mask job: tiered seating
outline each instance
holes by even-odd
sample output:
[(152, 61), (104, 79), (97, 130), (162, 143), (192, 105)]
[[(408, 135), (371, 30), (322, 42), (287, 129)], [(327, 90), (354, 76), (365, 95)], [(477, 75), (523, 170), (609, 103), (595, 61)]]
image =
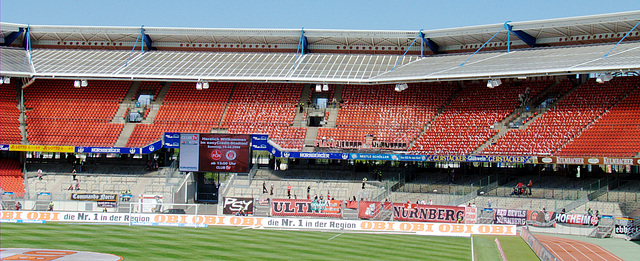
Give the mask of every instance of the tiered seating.
[(2, 85), (0, 88), (0, 126), (3, 126), (0, 129), (0, 144), (20, 144), (22, 139), (19, 128), (19, 116), (20, 112), (17, 106), (16, 94), (14, 85)]
[(321, 146), (338, 147), (343, 148), (356, 147), (365, 141), (365, 136), (372, 135), (379, 142), (386, 144), (408, 144), (417, 137), (425, 124), (432, 119), (438, 108), (442, 106), (455, 90), (455, 85), (434, 83), (411, 84), (409, 88), (399, 93), (394, 91), (394, 85), (360, 86), (345, 86), (342, 95), (344, 103), (337, 116), (336, 128), (320, 128), (317, 137), (317, 142)]
[(14, 160), (8, 159), (0, 159), (0, 188), (5, 192), (13, 192), (15, 197), (22, 197), (25, 191), (24, 188), (24, 182), (23, 178), (22, 169), (20, 163)]
[(469, 154), (499, 131), (490, 127), (502, 120), (514, 110), (519, 104), (518, 95), (523, 93), (529, 87), (531, 96), (534, 96), (550, 84), (546, 82), (531, 81), (523, 83), (518, 82), (510, 83), (504, 83), (497, 88), (489, 89), (484, 82), (467, 85), (457, 96), (441, 115), (440, 114), (424, 133), (416, 141), (410, 151), (421, 154), (460, 155)]
[(576, 138), (570, 141), (564, 146), (560, 150), (557, 154), (559, 156), (594, 156), (617, 157), (632, 157), (640, 151), (640, 119), (640, 89), (637, 88), (640, 82), (639, 77), (617, 80), (614, 88), (627, 89), (637, 87), (632, 92), (609, 111), (605, 111), (601, 118), (597, 119), (584, 131)]
[(302, 89), (302, 84), (268, 84), (246, 83), (238, 83), (235, 89), (225, 116), (222, 122), (222, 128), (227, 128), (229, 133), (245, 134), (258, 133), (269, 134), (269, 138), (284, 148), (295, 149), (301, 149), (304, 143), (304, 139), (306, 132), (305, 128), (290, 127), (295, 116), (296, 104), (299, 100)]
[(38, 80), (25, 90), (25, 106), (33, 109), (27, 111), (27, 127), (29, 144), (44, 145), (98, 146), (113, 146), (125, 124), (110, 123), (132, 82), (114, 81), (90, 81), (87, 87), (73, 88), (73, 81), (67, 80)]
[(579, 136), (586, 126), (631, 90), (630, 85), (622, 83), (632, 78), (617, 78), (605, 84), (598, 84), (591, 80), (575, 90), (556, 105), (531, 123), (525, 130), (510, 130), (499, 138), (496, 142), (483, 150), (482, 154), (503, 155), (552, 155), (565, 144)]
[(234, 83), (210, 83), (210, 88), (205, 90), (196, 90), (195, 83), (181, 82), (177, 83), (172, 83), (163, 103), (156, 116), (153, 124), (137, 124), (127, 143), (127, 147), (140, 147), (148, 144), (161, 138), (163, 132), (179, 132), (210, 133), (212, 128), (218, 128), (223, 113), (232, 91)]

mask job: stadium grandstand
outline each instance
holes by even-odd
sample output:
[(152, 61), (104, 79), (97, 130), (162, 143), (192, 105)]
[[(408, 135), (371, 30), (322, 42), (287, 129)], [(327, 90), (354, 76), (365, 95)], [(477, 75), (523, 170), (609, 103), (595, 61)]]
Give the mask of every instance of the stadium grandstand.
[[(640, 218), (640, 17), (640, 10), (622, 13), (433, 30), (408, 31), (289, 29), (237, 29), (30, 25), (1, 22), (0, 63), (0, 177), (3, 209), (12, 209), (16, 201), (28, 210), (46, 210), (50, 204), (67, 211), (143, 212), (134, 203), (175, 204), (162, 209), (179, 209), (178, 204), (202, 203), (201, 212), (223, 214), (223, 198), (310, 200), (319, 195), (342, 201), (345, 218), (358, 218), (358, 206), (351, 201), (415, 203), (422, 205), (478, 207), (477, 222), (496, 223), (496, 209), (582, 214), (601, 218), (600, 227), (579, 227), (580, 235), (614, 236), (614, 218)], [(247, 173), (192, 171), (182, 168), (183, 134), (248, 134), (264, 143), (253, 143)], [(116, 204), (72, 200), (78, 194), (119, 194)], [(255, 205), (254, 215), (273, 215), (269, 203)], [(378, 204), (377, 219), (394, 219), (393, 212)], [(558, 225), (561, 234), (577, 231)], [(622, 235), (637, 238), (639, 233)]]

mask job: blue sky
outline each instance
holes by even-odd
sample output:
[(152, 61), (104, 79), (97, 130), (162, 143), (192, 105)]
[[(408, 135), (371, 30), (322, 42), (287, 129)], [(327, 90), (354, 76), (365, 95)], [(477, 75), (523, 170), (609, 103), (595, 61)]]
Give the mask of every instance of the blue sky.
[(389, 30), (427, 30), (491, 24), (499, 24), (509, 21), (515, 22), (640, 10), (640, 0), (605, 1), (601, 0), (568, 1), (556, 0), (471, 1), (454, 0), (446, 1), (409, 1), (371, 0), (367, 1), (333, 0), (322, 0), (308, 1), (304, 0), (268, 1), (228, 0), (224, 1), (204, 0), (181, 0), (177, 1), (159, 0), (68, 0), (64, 1), (46, 0), (1, 0), (0, 5), (0, 21), (5, 22), (40, 25), (133, 26), (166, 27), (229, 28), (239, 28), (336, 29)]

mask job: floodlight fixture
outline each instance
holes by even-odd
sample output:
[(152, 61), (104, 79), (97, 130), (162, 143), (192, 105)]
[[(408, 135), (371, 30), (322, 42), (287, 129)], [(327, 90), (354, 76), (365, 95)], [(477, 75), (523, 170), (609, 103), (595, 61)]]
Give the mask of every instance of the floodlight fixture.
[(74, 87), (76, 88), (80, 88), (81, 86), (81, 81), (79, 80), (75, 80), (74, 83)]
[(203, 82), (202, 85), (202, 89), (209, 89), (209, 82)]
[(490, 79), (487, 83), (487, 87), (489, 88), (493, 88), (497, 87), (502, 84), (501, 80), (499, 79), (494, 79), (496, 80)]
[(197, 82), (196, 85), (196, 90), (201, 90), (203, 89), (203, 85), (202, 82)]
[(87, 87), (88, 85), (88, 81), (85, 79), (84, 79), (80, 81), (81, 83), (81, 87)]
[(322, 90), (322, 85), (320, 84), (316, 84), (315, 91), (317, 92), (321, 92)]
[(599, 83), (604, 83), (610, 81), (613, 77), (614, 76), (610, 73), (602, 73), (596, 77), (596, 82)]
[(329, 85), (327, 84), (323, 84), (322, 89), (322, 91), (329, 91)]
[(6, 84), (10, 84), (10, 78), (9, 76), (5, 76), (2, 81), (2, 83)]

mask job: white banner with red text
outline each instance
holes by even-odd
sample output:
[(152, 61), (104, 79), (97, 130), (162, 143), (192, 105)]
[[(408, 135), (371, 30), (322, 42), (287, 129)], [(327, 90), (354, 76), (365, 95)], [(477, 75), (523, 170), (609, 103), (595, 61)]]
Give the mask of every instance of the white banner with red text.
[(119, 223), (135, 225), (182, 226), (204, 227), (209, 226), (239, 226), (265, 228), (305, 229), (322, 230), (338, 230), (376, 232), (411, 233), (423, 235), (466, 236), (473, 234), (504, 235), (516, 235), (516, 226), (512, 225), (457, 224), (390, 221), (343, 220), (311, 218), (264, 217), (230, 216), (198, 215), (186, 215), (121, 213), (87, 212), (56, 212), (34, 211), (0, 211), (0, 222), (22, 222), (26, 223), (35, 221), (54, 222), (112, 223)]

